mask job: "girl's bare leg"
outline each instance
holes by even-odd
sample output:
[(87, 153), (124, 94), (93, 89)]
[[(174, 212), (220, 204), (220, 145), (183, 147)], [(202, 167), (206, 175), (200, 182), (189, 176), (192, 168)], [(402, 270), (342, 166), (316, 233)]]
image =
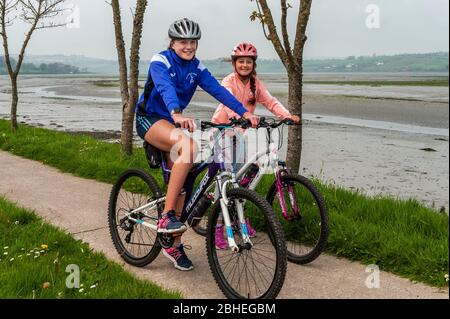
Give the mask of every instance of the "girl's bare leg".
[[(179, 195), (186, 178), (192, 166), (197, 153), (197, 145), (191, 138), (185, 135), (182, 131), (166, 120), (161, 120), (153, 124), (145, 136), (146, 141), (164, 152), (168, 153), (169, 158), (167, 162), (172, 165), (172, 170), (167, 191), (164, 212), (172, 210), (176, 212), (177, 217), (180, 217), (184, 203), (185, 195)], [(175, 237), (174, 245), (181, 243), (181, 235)]]
[(178, 198), (188, 173), (192, 167), (197, 151), (197, 147), (196, 143), (179, 129), (175, 128), (173, 124), (165, 120), (161, 120), (153, 124), (145, 136), (145, 140), (154, 146), (163, 151), (171, 154), (171, 159), (173, 163), (171, 177), (168, 186), (164, 211), (174, 210), (178, 213), (180, 213), (179, 207), (183, 205), (178, 203)]

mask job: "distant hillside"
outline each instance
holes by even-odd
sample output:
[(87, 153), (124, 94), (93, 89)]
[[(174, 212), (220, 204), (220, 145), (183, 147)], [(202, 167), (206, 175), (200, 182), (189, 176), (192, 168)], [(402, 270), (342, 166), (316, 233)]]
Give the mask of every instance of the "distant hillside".
[[(42, 62), (38, 64), (27, 62), (22, 64), (20, 72), (22, 74), (76, 74), (87, 73), (87, 68), (81, 68), (59, 62), (51, 61), (47, 63)], [(0, 56), (0, 74), (8, 74), (7, 66), (6, 65), (3, 56)], [(13, 68), (15, 68), (17, 63), (15, 59), (11, 58), (11, 63)]]
[(311, 60), (305, 61), (304, 68), (306, 72), (319, 72), (323, 71), (328, 72), (449, 72), (449, 56), (448, 52), (438, 52), (440, 53), (418, 54), (405, 54), (389, 56), (362, 56), (358, 57), (352, 56), (345, 59)]
[[(310, 59), (304, 61), (304, 70), (306, 73), (311, 72), (449, 72), (449, 56), (448, 52), (438, 52), (440, 53), (418, 54), (404, 54), (389, 56), (353, 56), (342, 59)], [(57, 63), (76, 67), (81, 72), (87, 72), (97, 74), (118, 74), (118, 61), (93, 58), (77, 55), (44, 55), (36, 56), (30, 55), (25, 58), (25, 62), (37, 65)], [(227, 62), (222, 59), (215, 59), (211, 60), (203, 60), (203, 62), (214, 75), (223, 75), (229, 73), (232, 69), (229, 62)], [(284, 67), (280, 61), (275, 59), (271, 60), (261, 59), (258, 62), (258, 73), (285, 73)], [(140, 63), (140, 74), (145, 75), (148, 71), (149, 61), (143, 59)], [(0, 73), (5, 69), (0, 56)], [(27, 69), (31, 71), (34, 69), (31, 66)]]

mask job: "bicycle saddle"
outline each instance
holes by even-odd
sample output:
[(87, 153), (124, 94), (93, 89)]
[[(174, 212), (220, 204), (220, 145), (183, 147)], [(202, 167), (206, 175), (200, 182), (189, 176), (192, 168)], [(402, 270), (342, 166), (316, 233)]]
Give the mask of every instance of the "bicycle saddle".
[(161, 167), (162, 159), (162, 153), (159, 149), (145, 141), (143, 143), (143, 147), (145, 150), (146, 157), (150, 168), (156, 169)]

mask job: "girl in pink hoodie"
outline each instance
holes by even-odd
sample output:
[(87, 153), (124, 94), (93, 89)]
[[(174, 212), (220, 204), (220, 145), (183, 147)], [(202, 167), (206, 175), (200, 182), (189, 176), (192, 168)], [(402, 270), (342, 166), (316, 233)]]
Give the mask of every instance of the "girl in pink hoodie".
[[(253, 115), (256, 108), (256, 104), (260, 103), (280, 119), (290, 118), (296, 123), (300, 122), (300, 117), (296, 115), (292, 115), (276, 98), (271, 95), (256, 75), (256, 68), (257, 50), (251, 43), (240, 43), (234, 49), (231, 56), (234, 68), (234, 72), (225, 77), (222, 81), (222, 85), (230, 91), (244, 106)], [(231, 118), (239, 118), (240, 116), (225, 105), (221, 104), (216, 110), (211, 121), (217, 124), (228, 123)], [(224, 236), (224, 230), (223, 223), (219, 218), (215, 234), (215, 244), (218, 249), (228, 249), (228, 243)], [(246, 222), (249, 236), (256, 237), (256, 232), (247, 220)]]
[[(265, 107), (280, 119), (290, 118), (295, 122), (300, 122), (300, 117), (296, 115), (291, 115), (289, 111), (274, 97), (270, 94), (264, 85), (256, 75), (256, 68), (257, 50), (251, 43), (241, 43), (234, 48), (231, 57), (234, 68), (234, 72), (225, 77), (222, 82), (222, 86), (228, 89), (244, 106), (247, 110), (253, 114), (256, 108), (257, 103), (261, 104)], [(221, 103), (213, 115), (212, 122), (217, 123), (228, 123), (230, 118), (234, 117), (239, 118), (240, 116)]]

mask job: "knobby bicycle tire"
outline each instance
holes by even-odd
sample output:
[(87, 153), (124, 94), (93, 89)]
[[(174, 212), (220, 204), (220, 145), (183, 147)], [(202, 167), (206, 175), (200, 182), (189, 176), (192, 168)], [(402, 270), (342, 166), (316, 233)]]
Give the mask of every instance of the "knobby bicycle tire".
[[(141, 185), (148, 187), (148, 194), (146, 191), (144, 198), (147, 198), (147, 201), (153, 197), (157, 197), (161, 196), (162, 192), (154, 178), (145, 171), (140, 169), (130, 169), (121, 174), (121, 175), (113, 186), (110, 195), (108, 207), (108, 221), (110, 234), (115, 247), (120, 256), (129, 264), (139, 267), (143, 267), (152, 262), (158, 255), (161, 249), (160, 244), (155, 232), (155, 239), (150, 243), (145, 246), (151, 246), (150, 251), (142, 256), (136, 256), (126, 248), (120, 237), (119, 230), (120, 226), (117, 225), (117, 219), (118, 209), (123, 209), (117, 207), (119, 195), (125, 183), (132, 178), (137, 178)], [(133, 193), (127, 191), (126, 194), (131, 194), (128, 196), (134, 196)], [(128, 211), (137, 207), (135, 207), (127, 207)], [(143, 202), (140, 202), (138, 206), (142, 206)], [(148, 230), (146, 230), (146, 234), (148, 234)], [(143, 239), (144, 235), (140, 237)]]
[[(311, 194), (314, 199), (317, 206), (320, 217), (320, 234), (317, 241), (309, 252), (304, 254), (300, 254), (293, 251), (293, 249), (289, 249), (290, 245), (287, 245), (287, 257), (289, 261), (299, 264), (306, 264), (315, 260), (323, 251), (326, 245), (329, 233), (329, 225), (328, 214), (326, 204), (320, 192), (313, 183), (306, 177), (299, 175), (288, 174), (281, 177), (282, 183), (299, 183)], [(272, 207), (277, 194), (276, 185), (274, 181), (267, 195), (267, 200)], [(284, 217), (278, 217), (281, 219)]]
[[(233, 299), (251, 298), (266, 299), (272, 299), (277, 296), (283, 285), (285, 278), (287, 266), (286, 249), (284, 234), (280, 223), (277, 219), (269, 203), (255, 192), (251, 190), (239, 188), (236, 188), (227, 190), (227, 196), (231, 201), (238, 200), (242, 200), (246, 201), (244, 213), (250, 203), (264, 213), (263, 219), (269, 233), (265, 240), (262, 233), (258, 234), (260, 237), (261, 243), (266, 242), (273, 247), (274, 253), (274, 257), (273, 261), (274, 265), (273, 277), (266, 290), (254, 297), (250, 295), (252, 290), (245, 295), (237, 290), (226, 277), (219, 260), (218, 254), (227, 254), (233, 257), (230, 247), (226, 250), (217, 250), (215, 243), (215, 228), (219, 214), (222, 209), (215, 209), (208, 220), (207, 236), (206, 245), (208, 260), (214, 278), (219, 287), (226, 297)], [(253, 254), (259, 259), (261, 256), (260, 252), (266, 250), (257, 250), (256, 245), (257, 239), (253, 238), (252, 241), (254, 245), (250, 250), (242, 252), (242, 260), (253, 260)], [(256, 265), (253, 261), (253, 267), (248, 268), (244, 267), (247, 279), (252, 276), (260, 278), (261, 274), (259, 271), (252, 271)], [(239, 261), (240, 256), (236, 255)], [(259, 212), (257, 215), (262, 216)], [(266, 266), (266, 264), (260, 263)]]

